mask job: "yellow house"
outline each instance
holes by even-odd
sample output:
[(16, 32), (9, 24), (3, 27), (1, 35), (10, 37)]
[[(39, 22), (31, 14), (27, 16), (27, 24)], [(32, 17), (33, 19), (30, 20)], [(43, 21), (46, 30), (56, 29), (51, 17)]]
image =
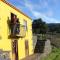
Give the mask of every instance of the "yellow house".
[(34, 54), (33, 53), (33, 48), (32, 33), (32, 19), (26, 15), (16, 8), (4, 0), (0, 0), (0, 51), (1, 53), (0, 54), (3, 54), (1, 55), (5, 57), (2, 59), (6, 59), (8, 55), (8, 57), (9, 59), (14, 60), (20, 60), (26, 57), (27, 56)]

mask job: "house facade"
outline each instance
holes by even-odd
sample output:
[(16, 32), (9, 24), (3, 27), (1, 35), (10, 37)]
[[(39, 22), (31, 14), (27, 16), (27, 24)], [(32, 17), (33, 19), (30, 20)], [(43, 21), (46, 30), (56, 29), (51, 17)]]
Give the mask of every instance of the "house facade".
[(26, 57), (27, 56), (34, 54), (33, 53), (33, 48), (32, 33), (32, 19), (16, 8), (4, 0), (0, 0), (0, 51), (1, 53), (0, 54), (2, 54), (5, 60), (6, 59), (7, 60), (8, 59), (7, 56), (8, 56), (10, 60), (20, 60)]

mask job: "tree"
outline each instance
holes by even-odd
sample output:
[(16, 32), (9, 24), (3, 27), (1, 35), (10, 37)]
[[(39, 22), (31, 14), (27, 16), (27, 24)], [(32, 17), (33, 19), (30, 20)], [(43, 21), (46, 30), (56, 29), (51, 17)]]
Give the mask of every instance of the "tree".
[(37, 19), (34, 20), (32, 25), (33, 33), (38, 34), (45, 34), (47, 32), (47, 28), (48, 28), (46, 23), (44, 21), (43, 22), (41, 18)]

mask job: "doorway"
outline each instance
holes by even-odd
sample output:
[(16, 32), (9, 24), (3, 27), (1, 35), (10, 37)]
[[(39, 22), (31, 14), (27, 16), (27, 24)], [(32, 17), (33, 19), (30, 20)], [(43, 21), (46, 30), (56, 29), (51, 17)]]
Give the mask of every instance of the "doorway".
[(29, 49), (28, 40), (25, 40), (25, 55), (28, 56), (29, 54)]
[(18, 40), (12, 40), (12, 54), (13, 60), (18, 60)]

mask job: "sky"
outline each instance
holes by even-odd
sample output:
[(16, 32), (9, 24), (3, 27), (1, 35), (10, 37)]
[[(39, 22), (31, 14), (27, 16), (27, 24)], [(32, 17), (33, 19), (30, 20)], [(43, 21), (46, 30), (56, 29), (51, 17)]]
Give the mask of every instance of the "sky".
[(42, 18), (42, 20), (48, 23), (60, 23), (60, 0), (7, 0), (9, 3), (13, 5), (20, 10), (30, 17), (32, 18), (32, 20), (40, 18)]

